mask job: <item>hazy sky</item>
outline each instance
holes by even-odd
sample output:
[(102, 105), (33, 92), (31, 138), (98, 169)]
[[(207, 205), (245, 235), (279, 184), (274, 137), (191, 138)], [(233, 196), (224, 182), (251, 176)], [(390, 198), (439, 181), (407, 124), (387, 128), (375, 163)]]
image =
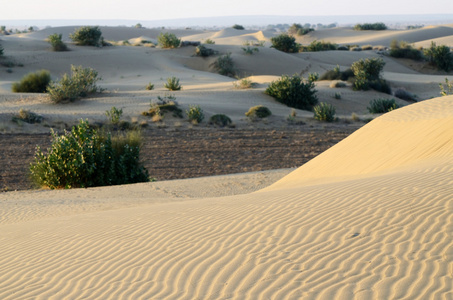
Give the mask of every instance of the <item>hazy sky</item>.
[(161, 0), (64, 0), (4, 0), (0, 6), (0, 20), (23, 19), (112, 19), (147, 20), (201, 17), (247, 15), (295, 15), (299, 16), (316, 15), (361, 15), (392, 14), (453, 14), (453, 0), (436, 0), (426, 1), (404, 0), (347, 0), (343, 1), (337, 0), (272, 0)]

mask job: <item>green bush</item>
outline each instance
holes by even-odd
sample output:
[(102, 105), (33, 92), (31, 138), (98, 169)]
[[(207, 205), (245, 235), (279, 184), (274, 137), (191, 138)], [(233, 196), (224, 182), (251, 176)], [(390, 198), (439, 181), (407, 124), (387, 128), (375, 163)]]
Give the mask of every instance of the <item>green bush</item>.
[(288, 29), (288, 33), (292, 35), (299, 35), (299, 36), (307, 34), (310, 32), (314, 31), (314, 29), (309, 27), (304, 27), (300, 24), (293, 23), (295, 24), (290, 25), (292, 26)]
[(273, 114), (271, 112), (267, 107), (260, 105), (252, 107), (244, 114), (248, 117), (253, 119), (254, 118), (265, 118)]
[(371, 23), (357, 24), (354, 26), (354, 30), (386, 30), (387, 28), (387, 27), (384, 23), (378, 22), (380, 23)]
[(208, 57), (216, 54), (217, 52), (215, 50), (208, 48), (203, 45), (198, 45), (195, 50), (195, 54), (198, 56), (204, 57)]
[(179, 78), (177, 78), (173, 76), (174, 77), (167, 78), (167, 82), (164, 85), (164, 87), (171, 91), (174, 91), (181, 90), (182, 86), (180, 85)]
[(232, 26), (233, 29), (240, 30), (244, 30), (245, 28), (241, 25), (236, 24)]
[(440, 70), (448, 72), (453, 69), (453, 54), (448, 46), (443, 45), (437, 46), (435, 42), (432, 42), (430, 48), (426, 49), (423, 51), (429, 62), (431, 64)]
[(143, 115), (148, 116), (154, 117), (154, 116), (158, 115), (162, 116), (169, 112), (173, 113), (173, 117), (176, 117), (183, 118), (183, 111), (180, 109), (175, 101), (175, 97), (171, 96), (166, 96), (162, 98), (162, 97), (158, 96), (158, 100), (162, 102), (157, 104), (155, 103), (151, 103), (151, 108), (147, 111), (142, 113)]
[(271, 38), (271, 42), (272, 44), (271, 48), (274, 48), (280, 51), (282, 51), (288, 53), (295, 53), (299, 52), (299, 45), (295, 42), (295, 38), (287, 34), (279, 34), (281, 35)]
[(217, 58), (217, 60), (213, 63), (213, 67), (217, 70), (219, 74), (232, 77), (234, 76), (236, 72), (234, 66), (233, 60), (231, 57), (231, 53), (227, 53), (227, 54), (221, 56)]
[(252, 88), (254, 84), (250, 79), (243, 78), (245, 79), (241, 79), (236, 82), (233, 82), (233, 86), (238, 89), (245, 89)]
[(81, 120), (79, 124), (59, 137), (53, 130), (52, 133), (52, 144), (45, 155), (38, 146), (35, 156), (35, 160), (30, 166), (30, 172), (31, 178), (36, 185), (53, 189), (62, 188), (89, 187), (124, 184), (149, 181), (147, 170), (142, 166), (139, 160), (141, 137), (138, 131), (112, 137), (110, 134), (103, 134), (91, 129), (88, 122)]
[(163, 48), (176, 48), (180, 46), (181, 40), (182, 39), (178, 39), (176, 35), (172, 33), (168, 33), (168, 32), (164, 34), (162, 32), (158, 37), (158, 44)]
[(41, 70), (34, 73), (30, 73), (26, 75), (22, 78), (20, 82), (13, 83), (12, 87), (12, 91), (16, 93), (45, 93), (48, 86), (51, 81), (51, 76), (49, 71), (45, 70)]
[(396, 40), (392, 40), (391, 44), (390, 45), (390, 50), (389, 55), (396, 58), (406, 58), (416, 60), (423, 60), (424, 58), (422, 51), (421, 51), (417, 49), (413, 48), (413, 46), (408, 43), (404, 41), (400, 42)]
[(203, 42), (206, 44), (215, 44), (215, 40), (214, 42), (213, 40), (208, 38), (209, 39), (207, 39)]
[(148, 90), (153, 90), (154, 88), (154, 83), (153, 85), (150, 81), (150, 83), (147, 84), (149, 85), (146, 85), (145, 89)]
[(47, 91), (49, 95), (51, 100), (56, 103), (67, 100), (72, 101), (76, 100), (82, 97), (86, 97), (90, 94), (92, 94), (103, 90), (96, 85), (97, 81), (102, 80), (98, 76), (98, 72), (91, 68), (84, 68), (81, 66), (77, 66), (71, 65), (71, 76), (64, 74), (60, 81), (56, 82), (51, 82), (47, 88)]
[(322, 51), (337, 50), (338, 46), (338, 45), (333, 43), (321, 41), (314, 40), (316, 41), (312, 41), (308, 46), (301, 46), (300, 49), (303, 52), (315, 52)]
[(69, 35), (69, 38), (73, 41), (78, 45), (85, 46), (102, 46), (103, 44), (102, 32), (98, 26), (93, 27), (91, 26), (86, 26), (76, 29), (74, 33)]
[(393, 110), (399, 108), (398, 104), (396, 103), (395, 99), (385, 99), (379, 98), (381, 99), (375, 99), (371, 101), (370, 102), (370, 106), (368, 107), (367, 108), (370, 113), (374, 114), (381, 113), (385, 113)]
[(200, 123), (203, 121), (204, 117), (204, 113), (200, 106), (196, 105), (190, 105), (188, 110), (186, 110), (186, 114), (187, 114), (189, 120), (195, 123)]
[(440, 90), (441, 90), (440, 94), (443, 96), (453, 95), (453, 82), (451, 82), (447, 79), (449, 78), (445, 78), (445, 80), (446, 86), (444, 87), (442, 83), (439, 83)]
[(355, 76), (354, 87), (355, 90), (367, 90), (370, 88), (387, 93), (391, 93), (390, 87), (385, 80), (381, 79), (380, 75), (385, 63), (381, 58), (371, 58), (366, 59), (362, 59), (353, 63), (351, 66), (351, 69)]
[(310, 73), (308, 76), (308, 80), (312, 82), (318, 81), (319, 79), (319, 75), (316, 71), (315, 73)]
[(106, 115), (110, 122), (110, 123), (114, 124), (118, 124), (123, 113), (123, 110), (121, 109), (117, 109), (116, 107), (112, 107), (111, 109), (106, 111)]
[(326, 104), (328, 103), (321, 102), (321, 103), (313, 107), (314, 113), (314, 117), (315, 119), (320, 121), (331, 122), (335, 120), (335, 107), (330, 104)]
[(244, 52), (246, 55), (251, 55), (255, 52), (259, 53), (259, 49), (257, 47), (253, 47), (247, 46), (248, 47), (243, 47), (241, 48)]
[(335, 80), (348, 81), (349, 79), (354, 77), (354, 73), (353, 73), (352, 69), (349, 68), (344, 71), (340, 71), (340, 69), (338, 65), (334, 70), (330, 70), (326, 72), (321, 76), (319, 80)]
[(318, 100), (316, 95), (315, 84), (311, 81), (304, 82), (303, 78), (296, 74), (291, 77), (284, 75), (278, 80), (271, 83), (266, 90), (265, 93), (273, 97), (278, 101), (290, 107), (295, 108), (307, 110), (312, 110), (312, 107), (317, 104)]
[(216, 125), (222, 127), (230, 125), (232, 122), (232, 121), (229, 117), (224, 114), (218, 114), (211, 116), (209, 120), (209, 124), (214, 125)]
[(54, 51), (66, 51), (68, 50), (67, 46), (62, 40), (62, 34), (58, 34), (56, 33), (49, 36), (48, 35), (48, 40), (52, 47)]

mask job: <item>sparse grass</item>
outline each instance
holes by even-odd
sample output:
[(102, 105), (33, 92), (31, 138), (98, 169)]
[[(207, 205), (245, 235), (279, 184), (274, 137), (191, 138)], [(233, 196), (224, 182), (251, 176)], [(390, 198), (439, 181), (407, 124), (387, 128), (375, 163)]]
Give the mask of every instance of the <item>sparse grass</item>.
[(204, 44), (215, 44), (215, 40), (214, 42), (213, 40), (208, 38), (208, 40), (207, 38), (204, 42)]
[(341, 93), (337, 92), (334, 94), (334, 98), (338, 100), (340, 100), (342, 97)]
[(353, 70), (349, 68), (344, 71), (340, 71), (340, 67), (338, 66), (331, 70), (330, 70), (326, 72), (321, 76), (319, 80), (336, 80), (347, 81), (353, 78), (354, 76)]
[(305, 52), (317, 52), (322, 51), (337, 50), (338, 46), (339, 45), (330, 42), (320, 41), (314, 40), (316, 41), (312, 41), (308, 46), (302, 46), (300, 47), (300, 51)]
[(389, 55), (396, 58), (406, 58), (415, 60), (419, 61), (424, 59), (422, 50), (416, 49), (410, 44), (404, 41), (399, 41), (395, 40), (395, 39), (391, 41)]
[(361, 48), (363, 51), (372, 50), (373, 50), (373, 46), (371, 45), (365, 45), (361, 46)]
[(319, 80), (319, 74), (316, 72), (312, 73), (309, 73), (308, 78), (309, 81), (314, 82)]
[(449, 79), (447, 78), (445, 78), (445, 88), (444, 85), (441, 83), (439, 83), (440, 90), (441, 90), (440, 94), (443, 96), (453, 95), (453, 81), (449, 81)]
[(352, 113), (351, 116), (352, 121), (357, 122), (361, 121), (360, 117), (355, 113)]
[(243, 78), (245, 79), (241, 79), (235, 82), (233, 82), (233, 86), (238, 89), (248, 89), (253, 87), (253, 82), (249, 79)]
[(254, 53), (258, 53), (259, 51), (260, 50), (256, 47), (252, 47), (248, 46), (246, 47), (242, 47), (241, 49), (243, 50), (244, 54), (249, 55), (253, 55)]
[(37, 72), (28, 74), (23, 77), (20, 82), (13, 83), (12, 87), (12, 91), (16, 93), (45, 93), (49, 84), (51, 81), (51, 76), (49, 71), (45, 70), (42, 70)]
[(313, 111), (314, 109), (314, 117), (316, 120), (328, 122), (333, 122), (335, 119), (335, 115), (336, 111), (333, 105), (322, 102), (318, 105), (314, 106)]
[(384, 113), (391, 111), (395, 109), (399, 108), (399, 106), (396, 102), (395, 99), (388, 99), (378, 98), (380, 99), (375, 99), (371, 101), (370, 102), (370, 106), (368, 107), (367, 108), (369, 112), (373, 114)]
[(152, 84), (151, 82), (147, 84), (145, 88), (147, 90), (154, 90), (154, 84)]
[(227, 116), (224, 114), (216, 114), (212, 116), (211, 116), (209, 120), (209, 124), (211, 125), (215, 125), (221, 127), (223, 127), (228, 126), (232, 124), (232, 120)]
[(164, 87), (171, 91), (177, 91), (182, 89), (182, 85), (181, 87), (179, 78), (177, 78), (173, 76), (174, 77), (167, 78), (167, 82), (164, 85)]
[(260, 119), (265, 118), (271, 115), (272, 115), (271, 111), (266, 107), (262, 105), (260, 105), (252, 107), (244, 114), (248, 117), (253, 120), (253, 119), (258, 118)]

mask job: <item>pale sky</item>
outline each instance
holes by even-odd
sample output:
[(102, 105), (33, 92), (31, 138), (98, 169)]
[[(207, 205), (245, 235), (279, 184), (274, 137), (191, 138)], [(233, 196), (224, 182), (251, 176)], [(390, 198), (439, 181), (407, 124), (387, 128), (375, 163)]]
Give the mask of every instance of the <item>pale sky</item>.
[(435, 0), (427, 1), (405, 0), (376, 0), (372, 1), (362, 0), (285, 0), (210, 0), (131, 0), (127, 1), (123, 0), (2, 0), (0, 7), (0, 20), (28, 19), (112, 19), (149, 20), (225, 16), (252, 15), (308, 16), (313, 15), (378, 15), (401, 14), (453, 14), (453, 0)]

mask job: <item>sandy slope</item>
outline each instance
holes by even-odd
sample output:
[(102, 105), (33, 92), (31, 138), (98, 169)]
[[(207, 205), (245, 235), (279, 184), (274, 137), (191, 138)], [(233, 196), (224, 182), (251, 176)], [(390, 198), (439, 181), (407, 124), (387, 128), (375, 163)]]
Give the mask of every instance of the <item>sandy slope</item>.
[[(453, 97), (427, 101), (384, 115), (336, 146), (267, 189), (250, 194), (189, 199), (178, 192), (183, 198), (163, 197), (158, 183), (125, 187), (50, 192), (8, 193), (0, 201), (7, 204), (8, 210), (2, 210), (3, 220), (0, 237), (0, 297), (4, 299), (119, 298), (142, 299), (383, 299), (451, 299), (453, 295), (453, 188), (453, 141), (451, 132), (453, 116)], [(215, 177), (206, 182), (192, 181), (195, 185), (215, 187)], [(123, 193), (132, 199), (128, 206), (117, 200)], [(254, 187), (257, 178), (245, 178)], [(27, 218), (35, 210), (42, 212), (48, 212)]]

